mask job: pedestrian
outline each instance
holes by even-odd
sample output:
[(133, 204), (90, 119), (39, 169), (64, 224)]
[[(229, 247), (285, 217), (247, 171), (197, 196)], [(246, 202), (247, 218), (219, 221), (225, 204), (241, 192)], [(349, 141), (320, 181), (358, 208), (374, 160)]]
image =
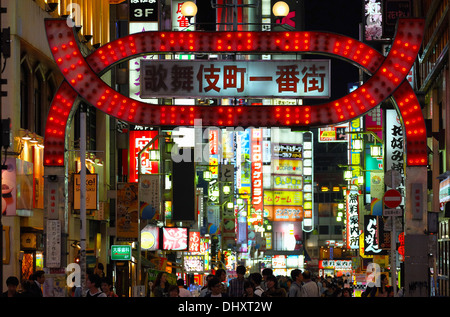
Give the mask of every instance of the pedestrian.
[(320, 293), (319, 289), (317, 285), (314, 281), (311, 280), (311, 274), (309, 271), (305, 271), (302, 273), (303, 277), (303, 285), (302, 285), (304, 292), (304, 297), (320, 297)]
[(168, 281), (167, 280), (167, 274), (164, 272), (159, 272), (157, 276), (154, 284), (153, 293), (154, 297), (168, 297), (168, 292), (170, 285)]
[(245, 280), (244, 283), (244, 290), (243, 297), (252, 298), (256, 297), (260, 297), (260, 296), (255, 294), (255, 284), (249, 280)]
[(104, 268), (103, 264), (99, 262), (94, 269), (94, 273), (100, 276), (100, 278), (104, 278), (105, 277)]
[(114, 293), (113, 289), (113, 285), (112, 280), (108, 277), (106, 277), (101, 280), (101, 290), (105, 293), (107, 297), (118, 297), (118, 295)]
[(2, 297), (17, 297), (18, 295), (17, 288), (19, 284), (19, 282), (18, 278), (14, 276), (9, 276), (6, 281), (7, 291), (5, 291), (2, 295)]
[(86, 284), (86, 288), (88, 289), (86, 293), (86, 297), (107, 297), (105, 293), (101, 291), (101, 279), (99, 275), (90, 273), (92, 274), (87, 274)]
[(225, 270), (223, 269), (218, 269), (215, 274), (215, 278), (216, 276), (219, 280), (221, 284), (221, 292), (227, 294), (226, 276), (227, 275)]
[(31, 280), (34, 282), (31, 285), (31, 293), (32, 291), (35, 295), (35, 297), (43, 297), (42, 287), (45, 280), (45, 272), (42, 270), (38, 270), (31, 276)]
[(392, 297), (393, 295), (393, 289), (392, 287), (388, 285), (388, 279), (386, 275), (381, 273), (380, 278), (380, 287), (371, 287), (373, 288), (368, 287), (364, 293), (365, 293), (365, 297)]
[(205, 295), (205, 297), (228, 297), (227, 293), (223, 293), (222, 290), (222, 283), (217, 277), (213, 277), (208, 283), (208, 287), (210, 288), (211, 292)]
[(168, 289), (168, 297), (181, 297), (180, 294), (180, 287), (179, 289), (178, 285), (170, 285)]
[(335, 297), (333, 284), (330, 282), (326, 281), (325, 291), (322, 293), (321, 297)]
[(179, 289), (179, 297), (192, 297), (192, 295), (190, 291), (186, 289), (184, 284), (184, 280), (180, 278), (180, 279), (177, 280), (177, 286)]
[(210, 275), (207, 275), (205, 284), (202, 288), (200, 292), (199, 297), (205, 297), (205, 295), (211, 292), (211, 291), (208, 286), (208, 282), (213, 278), (214, 278), (214, 275), (212, 274), (208, 274)]
[(342, 296), (340, 297), (352, 297), (352, 292), (350, 288), (344, 288), (342, 291)]
[(262, 276), (260, 273), (256, 272), (255, 273), (251, 273), (249, 276), (249, 280), (255, 285), (255, 289), (254, 291), (255, 295), (261, 297), (264, 291), (264, 290), (261, 285), (262, 281)]
[(286, 290), (283, 288), (278, 287), (278, 282), (277, 278), (273, 275), (269, 275), (271, 276), (267, 276), (266, 281), (267, 290), (262, 294), (262, 297), (286, 297)]
[(19, 292), (18, 297), (37, 297), (36, 293), (32, 291), (32, 286), (33, 288), (34, 281), (33, 281), (26, 279), (21, 282), (22, 290), (23, 291)]
[(303, 278), (302, 271), (299, 269), (295, 269), (291, 271), (291, 277), (293, 281), (291, 284), (290, 289), (289, 287), (288, 297), (303, 297), (303, 291), (302, 284)]
[(244, 292), (244, 283), (245, 279), (244, 277), (246, 273), (246, 267), (242, 265), (238, 265), (240, 266), (237, 266), (236, 271), (237, 277), (229, 281), (228, 293), (229, 297), (242, 297), (242, 296)]
[(262, 278), (263, 280), (261, 285), (265, 292), (267, 289), (266, 281), (268, 277), (273, 275), (273, 270), (269, 268), (266, 268), (262, 270)]

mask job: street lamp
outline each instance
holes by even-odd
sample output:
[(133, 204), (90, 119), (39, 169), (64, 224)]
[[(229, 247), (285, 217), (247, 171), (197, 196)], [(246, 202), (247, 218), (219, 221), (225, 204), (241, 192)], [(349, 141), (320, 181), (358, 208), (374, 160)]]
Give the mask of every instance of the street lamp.
[(272, 10), (273, 14), (277, 17), (284, 17), (288, 15), (289, 13), (289, 8), (288, 4), (283, 1), (278, 1), (273, 5)]
[(193, 17), (197, 14), (198, 9), (195, 3), (191, 1), (187, 1), (183, 3), (180, 10), (182, 15), (189, 19)]

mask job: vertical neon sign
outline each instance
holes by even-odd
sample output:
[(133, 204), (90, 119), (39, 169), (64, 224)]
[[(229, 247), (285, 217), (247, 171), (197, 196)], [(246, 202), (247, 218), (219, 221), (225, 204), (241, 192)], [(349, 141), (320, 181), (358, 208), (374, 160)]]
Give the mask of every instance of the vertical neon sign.
[(263, 203), (263, 171), (262, 148), (262, 129), (251, 129), (251, 163), (252, 173), (251, 177), (252, 187), (252, 205), (255, 210), (258, 225), (262, 225)]

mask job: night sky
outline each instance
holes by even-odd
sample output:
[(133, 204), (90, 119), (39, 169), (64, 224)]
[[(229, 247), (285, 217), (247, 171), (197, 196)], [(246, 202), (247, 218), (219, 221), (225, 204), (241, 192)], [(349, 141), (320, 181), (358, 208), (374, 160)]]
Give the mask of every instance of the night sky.
[[(310, 31), (325, 31), (345, 35), (359, 40), (359, 25), (362, 21), (363, 9), (363, 0), (302, 0), (305, 7), (304, 19), (305, 17), (305, 30)], [(358, 74), (358, 68), (345, 61), (331, 57), (332, 63), (331, 71), (332, 79), (331, 85), (332, 87), (332, 93), (331, 100), (337, 99), (347, 94), (347, 87), (348, 83), (357, 82), (359, 77)], [(311, 104), (324, 103), (324, 100), (305, 100), (305, 104)], [(314, 58), (317, 56), (307, 56)]]

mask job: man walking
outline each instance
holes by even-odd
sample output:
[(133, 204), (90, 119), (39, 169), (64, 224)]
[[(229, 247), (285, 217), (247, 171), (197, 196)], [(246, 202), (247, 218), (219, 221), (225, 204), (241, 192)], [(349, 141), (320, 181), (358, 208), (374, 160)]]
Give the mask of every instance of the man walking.
[(229, 297), (242, 297), (242, 296), (244, 292), (244, 283), (245, 279), (244, 278), (246, 271), (246, 267), (242, 265), (238, 265), (236, 269), (237, 277), (234, 279), (230, 280), (229, 284), (228, 293)]
[(304, 297), (303, 294), (302, 282), (303, 278), (302, 271), (298, 269), (295, 269), (291, 271), (291, 277), (293, 281), (291, 285), (289, 290), (288, 297)]
[(315, 282), (311, 280), (311, 273), (308, 271), (304, 271), (302, 275), (303, 275), (303, 283), (304, 297), (320, 297), (318, 285)]

